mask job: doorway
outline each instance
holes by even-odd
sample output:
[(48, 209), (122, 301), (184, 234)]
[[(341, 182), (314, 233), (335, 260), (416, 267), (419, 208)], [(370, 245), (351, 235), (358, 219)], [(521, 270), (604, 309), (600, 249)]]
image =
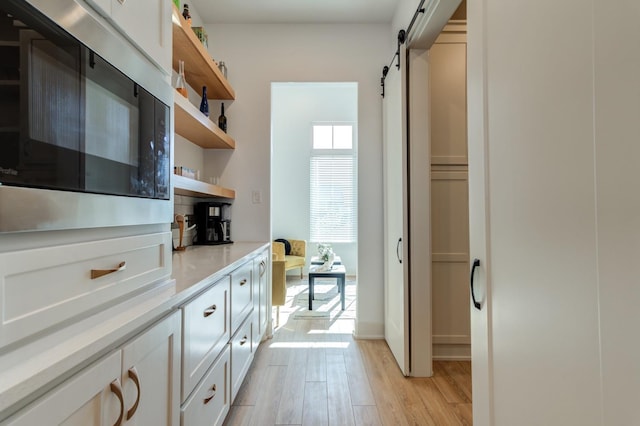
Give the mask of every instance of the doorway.
[[(350, 82), (320, 83), (311, 82), (292, 82), (288, 83), (271, 83), (272, 199), (272, 239), (293, 239), (306, 241), (306, 260), (301, 274), (300, 269), (288, 271), (286, 277), (288, 291), (285, 303), (280, 309), (281, 322), (289, 315), (302, 318), (356, 319), (357, 242), (357, 210), (358, 84)], [(328, 281), (326, 290), (331, 292), (313, 300), (313, 311), (308, 309), (308, 290), (307, 277), (313, 257), (319, 256), (319, 244), (329, 245), (346, 270), (345, 310), (341, 310), (341, 304), (332, 304), (337, 287)]]
[(436, 40), (429, 52), (430, 119), (431, 209), (431, 253), (433, 356), (434, 360), (471, 360), (470, 312), (468, 280), (469, 262), (469, 218), (466, 91), (466, 14), (460, 13), (460, 8), (465, 7), (464, 1), (454, 16), (460, 18), (450, 20)]

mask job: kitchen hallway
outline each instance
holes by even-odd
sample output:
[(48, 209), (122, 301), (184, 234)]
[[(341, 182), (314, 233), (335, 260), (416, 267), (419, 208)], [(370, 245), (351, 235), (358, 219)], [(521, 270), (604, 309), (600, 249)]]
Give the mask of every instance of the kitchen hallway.
[(354, 321), (349, 319), (297, 319), (281, 316), (281, 324), (274, 333), (273, 338), (262, 343), (257, 350), (254, 361), (236, 398), (225, 423), (229, 426), (244, 425), (427, 425), (472, 425), (471, 382), (471, 363), (467, 361), (434, 361), (434, 376), (430, 378), (404, 378), (384, 340), (355, 340), (352, 336)]

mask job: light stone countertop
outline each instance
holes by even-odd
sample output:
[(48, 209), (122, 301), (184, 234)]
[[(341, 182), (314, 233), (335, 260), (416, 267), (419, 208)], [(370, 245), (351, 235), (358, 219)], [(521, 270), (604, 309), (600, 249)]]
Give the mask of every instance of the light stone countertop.
[(269, 246), (269, 242), (237, 242), (232, 244), (204, 246), (189, 246), (184, 252), (173, 252), (172, 277), (176, 282), (176, 289), (175, 306), (179, 306), (192, 297), (204, 290), (215, 281), (230, 273), (242, 264), (246, 256), (256, 255)]

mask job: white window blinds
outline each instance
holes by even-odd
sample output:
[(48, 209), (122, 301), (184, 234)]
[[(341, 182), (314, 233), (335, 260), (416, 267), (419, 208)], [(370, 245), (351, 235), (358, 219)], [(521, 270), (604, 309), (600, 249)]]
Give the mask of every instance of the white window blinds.
[(357, 238), (356, 232), (357, 222), (357, 199), (355, 179), (355, 155), (316, 155), (311, 157), (310, 170), (310, 207), (311, 241), (318, 242), (355, 242)]

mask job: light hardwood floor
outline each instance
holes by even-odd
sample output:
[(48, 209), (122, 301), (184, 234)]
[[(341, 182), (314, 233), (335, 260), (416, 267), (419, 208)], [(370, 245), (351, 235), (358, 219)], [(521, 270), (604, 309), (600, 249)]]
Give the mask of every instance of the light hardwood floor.
[(353, 320), (289, 319), (276, 330), (272, 339), (263, 342), (258, 349), (252, 366), (225, 421), (225, 425), (311, 425), (438, 425), (472, 425), (471, 384), (471, 362), (435, 362), (433, 378), (404, 378), (386, 344), (383, 340), (356, 340), (352, 337)]

